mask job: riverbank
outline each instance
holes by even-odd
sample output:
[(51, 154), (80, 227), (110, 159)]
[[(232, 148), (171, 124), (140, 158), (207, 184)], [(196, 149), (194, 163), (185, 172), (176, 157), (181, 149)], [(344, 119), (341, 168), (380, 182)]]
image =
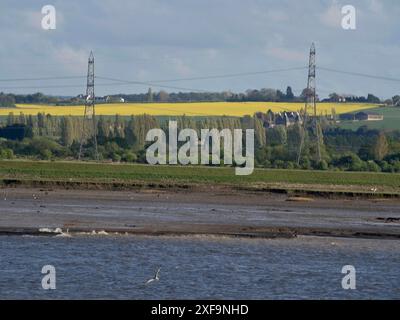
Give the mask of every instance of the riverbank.
[(95, 234), (99, 235), (114, 234), (148, 235), (157, 236), (203, 235), (264, 238), (292, 238), (300, 235), (305, 236), (362, 238), (391, 239), (400, 239), (400, 201), (396, 199), (331, 199), (300, 197), (246, 190), (234, 190), (218, 186), (210, 186), (206, 188), (193, 190), (146, 189), (123, 191), (87, 190), (70, 190), (51, 188), (1, 188), (0, 235), (54, 235), (67, 232), (71, 234)]
[(50, 188), (65, 189), (94, 190), (120, 191), (151, 190), (157, 189), (170, 191), (189, 190), (193, 192), (199, 192), (212, 186), (216, 188), (223, 188), (232, 192), (251, 192), (285, 194), (292, 196), (306, 196), (325, 198), (400, 198), (400, 174), (390, 173), (323, 171), (263, 169), (256, 169), (252, 175), (246, 176), (236, 176), (234, 168), (224, 167), (182, 166), (155, 166), (135, 164), (122, 164), (75, 162), (17, 161), (0, 161), (0, 187)]

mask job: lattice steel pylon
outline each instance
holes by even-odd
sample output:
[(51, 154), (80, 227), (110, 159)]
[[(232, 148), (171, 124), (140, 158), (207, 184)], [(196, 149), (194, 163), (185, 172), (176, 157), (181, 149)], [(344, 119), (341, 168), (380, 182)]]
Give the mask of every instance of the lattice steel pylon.
[(316, 138), (317, 154), (317, 159), (319, 162), (322, 160), (321, 153), (321, 130), (319, 124), (317, 113), (316, 99), (316, 52), (315, 45), (316, 44), (312, 43), (310, 51), (309, 60), (308, 79), (306, 93), (306, 98), (304, 114), (303, 119), (303, 130), (301, 134), (301, 140), (300, 142), (297, 163), (300, 164), (301, 157), (304, 146), (305, 140), (305, 135), (307, 131), (308, 114), (308, 110), (312, 107), (313, 111), (312, 128), (314, 132)]
[(97, 126), (95, 114), (95, 102), (94, 79), (94, 57), (93, 52), (90, 52), (88, 63), (87, 84), (84, 116), (83, 120), (78, 159), (81, 160), (84, 155), (84, 145), (92, 143), (94, 150), (94, 157), (97, 161), (99, 158), (98, 154), (97, 139)]

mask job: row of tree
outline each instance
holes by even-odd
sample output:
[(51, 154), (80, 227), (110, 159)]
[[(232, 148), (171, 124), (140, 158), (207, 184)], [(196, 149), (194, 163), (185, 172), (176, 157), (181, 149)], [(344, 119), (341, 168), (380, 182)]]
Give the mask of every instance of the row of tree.
[[(400, 131), (385, 132), (378, 130), (371, 130), (363, 127), (355, 131), (342, 129), (332, 126), (328, 119), (321, 117), (320, 134), (321, 160), (317, 157), (316, 142), (316, 135), (313, 129), (304, 130), (302, 124), (296, 123), (288, 127), (278, 125), (272, 128), (265, 128), (262, 120), (257, 117), (246, 116), (241, 118), (227, 117), (216, 117), (204, 118), (183, 116), (175, 118), (159, 118), (147, 115), (142, 115), (127, 117), (106, 117), (102, 116), (97, 119), (97, 137), (101, 158), (116, 161), (133, 161), (145, 162), (146, 134), (150, 129), (159, 128), (168, 131), (168, 120), (177, 120), (179, 128), (191, 128), (197, 130), (200, 135), (200, 129), (244, 129), (253, 128), (255, 132), (256, 162), (258, 166), (277, 168), (302, 168), (383, 171), (400, 171)], [(35, 157), (43, 159), (58, 158), (74, 158), (78, 153), (83, 123), (82, 118), (69, 116), (57, 117), (40, 113), (36, 116), (15, 115), (11, 113), (1, 126), (22, 125), (28, 128), (26, 138), (22, 141), (2, 140), (0, 144), (0, 157)], [(299, 163), (299, 147), (302, 143), (303, 147)]]
[[(104, 103), (114, 101), (118, 101), (122, 98), (126, 102), (135, 102), (139, 103), (148, 102), (214, 102), (223, 101), (240, 102), (253, 101), (276, 102), (304, 102), (307, 95), (307, 89), (303, 90), (297, 97), (289, 85), (284, 92), (280, 90), (265, 88), (259, 90), (249, 89), (242, 93), (234, 93), (229, 91), (217, 92), (185, 92), (169, 93), (163, 90), (155, 92), (150, 88), (147, 93), (129, 94), (120, 94), (103, 97), (97, 97), (97, 103)], [(9, 94), (0, 93), (0, 107), (13, 107), (17, 104), (40, 104), (63, 105), (85, 104), (85, 98), (82, 94), (75, 97), (64, 97), (50, 96), (39, 93), (23, 95)], [(346, 102), (375, 103), (377, 104), (382, 102), (378, 97), (370, 93), (366, 97), (349, 95), (343, 96), (336, 93), (331, 93), (327, 99), (321, 100), (324, 102)], [(400, 96), (396, 94), (393, 98), (383, 101), (387, 104), (394, 105), (400, 105)]]

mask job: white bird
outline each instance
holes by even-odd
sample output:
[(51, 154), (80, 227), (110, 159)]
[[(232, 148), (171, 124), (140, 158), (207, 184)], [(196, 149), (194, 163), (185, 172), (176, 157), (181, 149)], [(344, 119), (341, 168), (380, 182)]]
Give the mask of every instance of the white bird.
[(377, 187), (375, 187), (371, 188), (372, 193), (373, 192), (376, 192), (378, 190)]
[(159, 275), (161, 268), (158, 268), (158, 269), (154, 277), (154, 278), (149, 279), (146, 283), (146, 285), (147, 285), (155, 281), (159, 281), (160, 278)]

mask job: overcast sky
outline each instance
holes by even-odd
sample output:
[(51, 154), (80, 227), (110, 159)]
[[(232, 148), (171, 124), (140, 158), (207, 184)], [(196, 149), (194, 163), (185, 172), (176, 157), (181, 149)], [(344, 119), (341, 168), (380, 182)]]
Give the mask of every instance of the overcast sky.
[[(365, 73), (400, 79), (400, 1), (396, 0), (274, 0), (70, 0), (66, 1), (0, 0), (0, 79), (63, 76), (84, 76), (87, 69), (87, 60), (90, 50), (94, 51), (96, 75), (106, 77), (149, 82), (159, 80), (258, 71), (307, 66), (310, 43), (314, 41), (317, 48), (317, 65), (328, 68)], [(275, 88), (285, 90), (287, 85), (291, 85), (297, 95), (306, 85), (307, 70), (208, 80), (184, 81), (163, 84), (180, 87), (214, 91), (231, 90), (237, 92), (252, 88)], [(333, 73), (320, 70), (317, 74), (317, 87), (321, 96), (333, 91), (361, 95), (371, 92), (381, 97), (389, 97), (400, 93), (400, 83)], [(85, 92), (85, 79), (16, 82), (0, 81), (0, 90), (5, 92), (28, 93), (39, 91), (49, 94), (74, 95)], [(148, 86), (131, 84), (122, 86), (97, 86), (96, 95), (145, 92)], [(349, 3), (356, 8), (356, 30), (344, 30), (341, 26), (341, 8)], [(49, 3), (56, 8), (56, 30), (43, 30), (41, 24), (42, 17), (41, 8)], [(13, 88), (9, 87), (53, 86), (65, 85), (78, 87), (52, 88)], [(111, 82), (106, 80), (96, 79), (97, 84)]]

